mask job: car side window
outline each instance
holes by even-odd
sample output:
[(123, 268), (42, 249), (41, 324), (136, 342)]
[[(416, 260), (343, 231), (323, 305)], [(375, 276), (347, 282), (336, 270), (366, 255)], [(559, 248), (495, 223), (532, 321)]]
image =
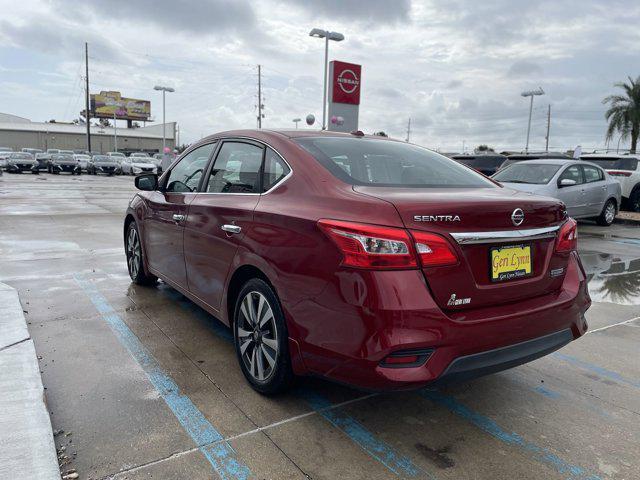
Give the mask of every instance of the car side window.
[(223, 143), (216, 157), (208, 182), (206, 191), (210, 193), (260, 193), (260, 181), (259, 174), (264, 152), (263, 148), (248, 143), (228, 141)]
[(569, 179), (574, 180), (578, 184), (583, 184), (583, 178), (581, 170), (578, 165), (572, 165), (566, 169), (561, 175), (559, 179), (561, 181), (565, 179)]
[(179, 161), (171, 170), (167, 179), (165, 192), (175, 192), (184, 193), (193, 192), (197, 190), (200, 180), (206, 168), (211, 154), (215, 146), (215, 142), (201, 146), (195, 149), (179, 160)]
[(270, 148), (266, 148), (263, 174), (262, 191), (264, 192), (270, 189), (287, 175), (289, 174), (290, 170), (288, 166), (276, 152)]
[(587, 183), (595, 182), (604, 180), (604, 175), (602, 171), (598, 168), (584, 164), (583, 169), (584, 173), (586, 182)]

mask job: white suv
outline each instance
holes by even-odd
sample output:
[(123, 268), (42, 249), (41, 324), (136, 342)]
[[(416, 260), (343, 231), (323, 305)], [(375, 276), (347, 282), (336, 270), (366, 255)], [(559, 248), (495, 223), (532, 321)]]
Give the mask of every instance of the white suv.
[(605, 154), (584, 154), (580, 158), (598, 165), (609, 173), (613, 177), (620, 182), (621, 186), (623, 201), (629, 209), (636, 212), (640, 212), (640, 156), (635, 155), (617, 154), (607, 153)]

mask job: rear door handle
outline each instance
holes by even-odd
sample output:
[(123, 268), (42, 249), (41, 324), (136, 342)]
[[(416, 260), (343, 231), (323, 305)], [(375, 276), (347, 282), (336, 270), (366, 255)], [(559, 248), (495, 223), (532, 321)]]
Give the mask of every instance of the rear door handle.
[(186, 216), (181, 214), (173, 214), (173, 220), (177, 223), (179, 223), (185, 220), (186, 218)]
[(240, 226), (226, 224), (221, 226), (222, 230), (229, 233), (236, 234), (240, 233), (242, 229), (241, 228)]

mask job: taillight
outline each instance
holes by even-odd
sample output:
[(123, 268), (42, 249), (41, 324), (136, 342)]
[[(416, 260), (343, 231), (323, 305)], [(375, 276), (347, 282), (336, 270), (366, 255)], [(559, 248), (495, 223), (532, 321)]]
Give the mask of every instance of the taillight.
[(577, 223), (574, 219), (570, 218), (560, 227), (556, 241), (556, 252), (570, 252), (577, 249), (577, 238), (578, 234), (577, 227)]
[(453, 265), (457, 263), (458, 259), (449, 242), (442, 236), (435, 234), (421, 231), (411, 230), (411, 234), (414, 238), (416, 250), (422, 266), (427, 267)]
[(318, 225), (338, 247), (343, 255), (342, 265), (362, 268), (381, 269), (398, 269), (417, 268), (417, 263), (411, 245), (411, 240), (407, 231), (401, 228), (387, 227), (343, 221), (322, 219), (318, 221)]
[(610, 175), (615, 176), (619, 176), (630, 177), (632, 174), (632, 172), (626, 171), (615, 171), (609, 170), (607, 171)]

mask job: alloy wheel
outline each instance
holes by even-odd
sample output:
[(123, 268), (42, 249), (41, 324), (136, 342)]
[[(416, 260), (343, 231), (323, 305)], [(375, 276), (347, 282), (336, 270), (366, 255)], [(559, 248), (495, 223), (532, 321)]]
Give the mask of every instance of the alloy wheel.
[(607, 223), (609, 224), (613, 222), (615, 218), (615, 215), (616, 211), (615, 206), (612, 202), (608, 202), (607, 206), (605, 208), (605, 212), (604, 216)]
[(237, 340), (241, 358), (247, 370), (253, 378), (261, 382), (267, 380), (274, 373), (279, 354), (277, 327), (272, 308), (264, 295), (256, 291), (251, 291), (242, 299), (237, 320)]
[(127, 243), (127, 261), (130, 275), (132, 279), (136, 279), (140, 270), (141, 262), (141, 249), (137, 231), (135, 228), (130, 228)]

